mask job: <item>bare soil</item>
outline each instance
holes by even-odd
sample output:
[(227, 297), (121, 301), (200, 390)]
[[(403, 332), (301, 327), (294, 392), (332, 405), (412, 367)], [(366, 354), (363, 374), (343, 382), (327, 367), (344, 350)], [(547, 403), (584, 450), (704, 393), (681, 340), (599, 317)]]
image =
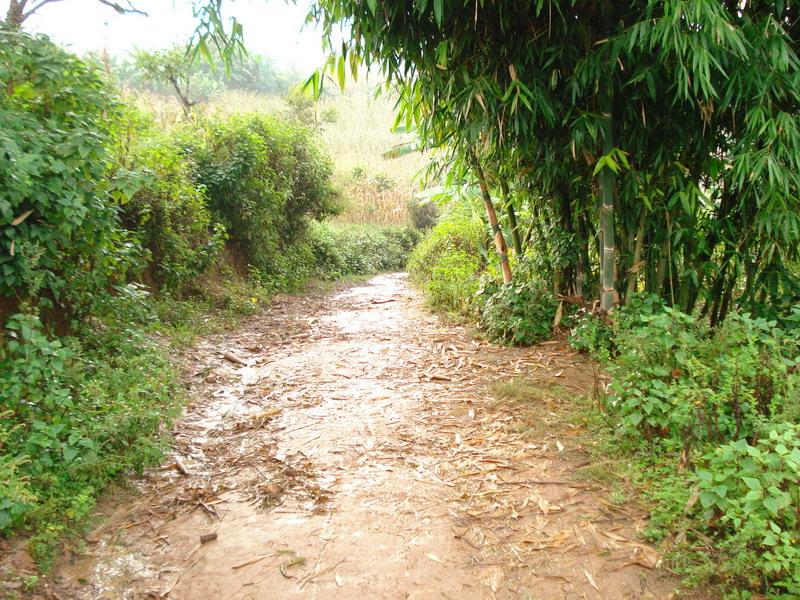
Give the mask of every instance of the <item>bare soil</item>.
[[(505, 598), (560, 599), (673, 598), (677, 581), (658, 569), (659, 555), (638, 538), (645, 516), (629, 507), (615, 505), (601, 486), (574, 479), (575, 471), (589, 462), (580, 445), (579, 427), (566, 421), (556, 405), (591, 392), (593, 365), (558, 342), (527, 349), (504, 348), (473, 339), (464, 328), (445, 324), (427, 312), (402, 274), (393, 273), (333, 294), (279, 298), (267, 312), (246, 322), (240, 329), (203, 340), (183, 356), (194, 402), (174, 428), (174, 446), (166, 462), (105, 499), (99, 507), (100, 525), (88, 538), (84, 552), (64, 555), (47, 588), (60, 598), (166, 598), (177, 599), (352, 598)], [(494, 400), (491, 386), (514, 380), (542, 391), (535, 407)], [(557, 383), (560, 395), (549, 394)]]

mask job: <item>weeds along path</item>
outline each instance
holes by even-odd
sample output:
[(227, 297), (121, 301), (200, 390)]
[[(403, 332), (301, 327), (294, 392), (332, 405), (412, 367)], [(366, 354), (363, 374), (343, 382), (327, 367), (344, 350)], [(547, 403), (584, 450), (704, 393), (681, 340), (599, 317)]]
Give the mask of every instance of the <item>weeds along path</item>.
[[(270, 598), (669, 598), (676, 582), (656, 570), (657, 554), (635, 538), (642, 519), (627, 507), (610, 504), (602, 490), (571, 477), (587, 461), (574, 427), (567, 425), (561, 406), (569, 395), (581, 395), (592, 380), (591, 365), (558, 343), (525, 350), (503, 348), (472, 340), (463, 329), (444, 325), (423, 310), (419, 296), (408, 287), (404, 274), (385, 275), (333, 295), (280, 298), (267, 313), (248, 322), (238, 332), (207, 339), (185, 355), (194, 402), (175, 429), (174, 449), (164, 466), (132, 481), (138, 493), (119, 492), (100, 505), (105, 517), (89, 538), (84, 556), (63, 557), (51, 586), (63, 598), (265, 599)], [(521, 378), (536, 391), (534, 405), (494, 401), (488, 391), (493, 382)]]

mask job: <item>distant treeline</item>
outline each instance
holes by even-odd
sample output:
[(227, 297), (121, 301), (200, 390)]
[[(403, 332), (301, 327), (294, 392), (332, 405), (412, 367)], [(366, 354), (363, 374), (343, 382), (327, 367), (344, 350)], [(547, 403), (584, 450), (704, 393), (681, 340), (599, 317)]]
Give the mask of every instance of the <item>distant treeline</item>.
[[(296, 69), (284, 70), (271, 58), (258, 54), (248, 54), (232, 64), (227, 72), (221, 58), (212, 63), (199, 59), (191, 62), (187, 67), (191, 88), (198, 97), (207, 98), (213, 93), (229, 89), (268, 94), (283, 95), (304, 78)], [(137, 91), (147, 91), (167, 95), (173, 94), (171, 86), (165, 82), (155, 81), (142, 70), (135, 54), (123, 56), (112, 56), (102, 52), (92, 52), (87, 57), (90, 61), (100, 63), (103, 69), (112, 76), (121, 87)]]

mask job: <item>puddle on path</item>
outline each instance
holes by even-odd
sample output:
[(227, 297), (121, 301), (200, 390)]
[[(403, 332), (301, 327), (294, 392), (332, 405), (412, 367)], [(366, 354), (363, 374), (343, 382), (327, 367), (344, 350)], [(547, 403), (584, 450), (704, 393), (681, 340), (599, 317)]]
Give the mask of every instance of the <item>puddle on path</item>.
[[(195, 402), (176, 426), (173, 454), (162, 466), (133, 481), (138, 493), (118, 492), (101, 502), (102, 524), (89, 536), (86, 555), (63, 557), (50, 587), (64, 598), (262, 599), (267, 598), (461, 598), (670, 598), (675, 582), (652, 568), (658, 555), (635, 539), (642, 517), (607, 503), (601, 490), (570, 480), (570, 473), (585, 456), (555, 448), (557, 429), (536, 445), (514, 432), (515, 413), (499, 409), (486, 392), (491, 381), (522, 376), (551, 379), (557, 372), (580, 388), (592, 370), (582, 359), (557, 344), (524, 350), (501, 348), (472, 340), (462, 328), (444, 325), (424, 310), (402, 274), (390, 274), (329, 296), (283, 297), (269, 310), (232, 333), (209, 338), (185, 354)], [(241, 366), (222, 357), (226, 351), (246, 364)]]

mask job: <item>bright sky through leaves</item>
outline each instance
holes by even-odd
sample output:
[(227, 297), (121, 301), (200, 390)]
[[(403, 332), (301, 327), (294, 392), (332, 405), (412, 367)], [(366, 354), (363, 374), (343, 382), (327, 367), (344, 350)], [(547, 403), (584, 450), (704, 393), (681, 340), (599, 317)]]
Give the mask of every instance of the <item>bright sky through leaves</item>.
[[(48, 34), (56, 41), (79, 53), (106, 47), (111, 54), (122, 54), (136, 47), (144, 49), (162, 48), (177, 42), (185, 42), (195, 27), (190, 0), (135, 0), (134, 6), (148, 13), (149, 17), (134, 15), (118, 15), (111, 9), (93, 0), (65, 0), (44, 7), (26, 22), (25, 28), (30, 31)], [(226, 16), (236, 16), (244, 25), (247, 48), (252, 52), (266, 55), (278, 62), (282, 67), (295, 67), (303, 72), (317, 68), (324, 60), (320, 34), (312, 28), (304, 28), (304, 22), (309, 4), (307, 0), (299, 0), (296, 5), (282, 0), (231, 0), (226, 6)], [(9, 0), (0, 0), (0, 14), (5, 15)]]

